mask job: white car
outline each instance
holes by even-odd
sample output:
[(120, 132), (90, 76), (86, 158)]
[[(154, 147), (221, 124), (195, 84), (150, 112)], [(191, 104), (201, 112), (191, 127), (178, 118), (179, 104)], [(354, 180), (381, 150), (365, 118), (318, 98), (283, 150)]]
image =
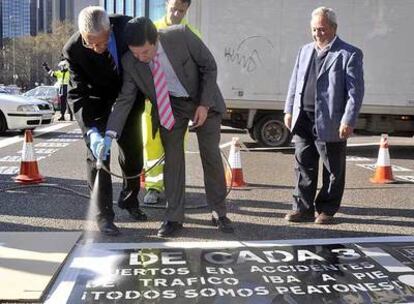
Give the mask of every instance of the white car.
[(1, 90), (0, 91), (0, 133), (1, 133), (7, 130), (18, 130), (33, 129), (39, 126), (52, 124), (54, 112), (53, 106), (48, 103), (48, 102), (16, 95), (10, 95)]

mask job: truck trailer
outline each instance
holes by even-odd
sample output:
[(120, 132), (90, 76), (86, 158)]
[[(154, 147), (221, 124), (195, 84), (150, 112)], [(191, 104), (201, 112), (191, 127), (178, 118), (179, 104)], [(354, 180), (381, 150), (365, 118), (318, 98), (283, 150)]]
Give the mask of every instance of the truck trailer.
[(355, 131), (377, 134), (386, 133), (414, 134), (414, 63), (412, 31), (414, 27), (414, 0), (408, 0), (267, 0), (199, 0), (193, 2), (189, 18), (202, 32), (203, 40), (213, 53), (218, 65), (218, 82), (227, 104), (227, 112), (223, 120), (224, 125), (248, 130), (251, 137), (263, 145), (276, 147), (288, 144), (290, 140), (290, 134), (283, 124), (283, 111), (289, 81), (297, 54), (301, 46), (312, 41), (310, 27), (311, 11), (320, 6), (332, 7), (337, 15), (338, 26), (337, 35), (343, 40), (360, 48), (364, 54), (365, 96)]

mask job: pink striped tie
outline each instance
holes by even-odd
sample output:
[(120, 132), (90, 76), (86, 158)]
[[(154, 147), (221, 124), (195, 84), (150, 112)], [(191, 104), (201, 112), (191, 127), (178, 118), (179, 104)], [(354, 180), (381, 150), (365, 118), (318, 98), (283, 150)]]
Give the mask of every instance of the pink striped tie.
[(156, 94), (157, 104), (160, 122), (161, 126), (162, 126), (169, 130), (173, 128), (175, 121), (171, 106), (170, 98), (165, 74), (163, 70), (159, 61), (159, 54), (156, 54), (153, 60), (153, 66), (151, 70), (152, 72)]

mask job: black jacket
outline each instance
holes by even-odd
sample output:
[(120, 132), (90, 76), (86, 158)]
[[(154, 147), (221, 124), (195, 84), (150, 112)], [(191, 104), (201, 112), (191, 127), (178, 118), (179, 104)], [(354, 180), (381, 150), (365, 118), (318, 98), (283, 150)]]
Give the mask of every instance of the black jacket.
[[(116, 99), (121, 88), (122, 82), (122, 67), (114, 70), (108, 50), (101, 54), (97, 54), (92, 50), (84, 47), (80, 33), (76, 32), (67, 42), (63, 48), (63, 54), (65, 58), (69, 63), (71, 79), (71, 85), (68, 91), (68, 102), (84, 135), (86, 134), (88, 130), (94, 127), (101, 131), (105, 130), (106, 125), (112, 106)], [(127, 22), (132, 18), (120, 15), (111, 15), (110, 20), (116, 43), (119, 61), (128, 48), (123, 38), (123, 31)]]

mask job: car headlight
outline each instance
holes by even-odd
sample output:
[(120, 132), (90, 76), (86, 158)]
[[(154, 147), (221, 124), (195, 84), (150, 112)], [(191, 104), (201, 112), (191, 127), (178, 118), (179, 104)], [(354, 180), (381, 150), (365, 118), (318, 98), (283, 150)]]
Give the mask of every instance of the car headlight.
[(17, 111), (22, 112), (36, 112), (38, 111), (38, 107), (35, 105), (21, 105), (17, 107)]

